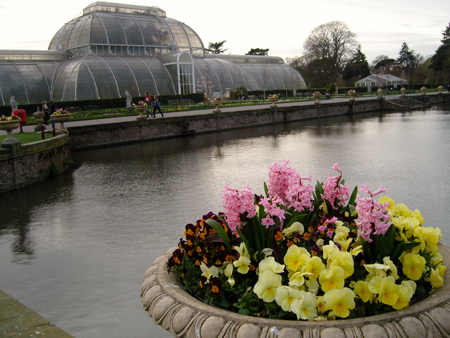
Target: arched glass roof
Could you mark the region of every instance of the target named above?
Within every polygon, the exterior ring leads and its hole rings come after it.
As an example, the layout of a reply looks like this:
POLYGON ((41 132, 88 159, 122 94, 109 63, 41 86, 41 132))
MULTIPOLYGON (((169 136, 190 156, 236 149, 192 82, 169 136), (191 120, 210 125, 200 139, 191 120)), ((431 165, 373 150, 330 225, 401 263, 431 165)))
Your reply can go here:
MULTIPOLYGON (((197 56, 204 56, 203 42, 194 30, 182 22, 166 17, 164 12, 146 11, 147 8, 154 9, 154 7, 130 6, 134 8, 142 8, 142 11, 123 11, 117 10, 113 3, 107 3, 97 2, 87 7, 89 11, 84 10, 85 14, 66 23, 55 35, 49 45, 48 50, 68 50, 77 57, 90 52, 85 46, 122 46, 147 48, 148 55, 160 55, 166 53, 175 53, 183 51, 187 51, 197 56), (94 9, 100 9, 101 11, 90 12, 94 9), (101 4, 110 4, 104 6, 101 4), (164 14, 163 16, 157 14, 164 14)), ((104 54, 114 53, 107 47, 104 54)))
POLYGON ((69 101, 119 98, 125 96, 125 90, 135 97, 142 97, 146 91, 152 94, 163 95, 186 94, 204 91, 200 83, 207 81, 212 84, 214 92, 224 92, 243 86, 250 90, 291 90, 295 88, 306 88, 305 82, 299 73, 284 63, 280 57, 262 56, 211 54, 205 55, 203 43, 197 33, 184 23, 167 17, 161 8, 103 2, 99 1, 87 6, 83 11, 83 16, 73 19, 58 30, 50 43, 48 51, 0 51, 0 103, 8 106, 11 95, 20 103, 37 103, 52 98, 59 102, 69 101))
POLYGON ((153 57, 129 57, 99 56, 91 55, 86 57, 69 60, 60 65, 56 71, 54 86, 53 97, 56 101, 62 101, 104 99, 119 97, 125 97, 125 89, 134 97, 143 96, 146 91, 160 95, 171 95, 176 94, 175 88, 171 78, 168 72, 162 63, 157 59, 153 57))
POLYGON ((209 77, 212 81, 214 92, 226 92, 226 90, 233 90, 237 87, 242 86, 246 87, 249 91, 258 90, 277 90, 299 88, 306 88, 306 84, 300 74, 294 69, 283 63, 234 63, 223 58, 215 58, 214 56, 210 58, 200 58, 194 59, 195 63, 196 81, 206 81, 209 77))

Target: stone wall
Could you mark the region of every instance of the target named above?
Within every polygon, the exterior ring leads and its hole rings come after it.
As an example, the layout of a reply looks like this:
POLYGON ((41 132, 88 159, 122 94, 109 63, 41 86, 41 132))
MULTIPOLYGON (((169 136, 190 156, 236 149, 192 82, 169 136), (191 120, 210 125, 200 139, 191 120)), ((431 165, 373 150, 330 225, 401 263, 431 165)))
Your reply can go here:
POLYGON ((375 111, 381 109, 381 102, 375 99, 368 101, 364 101, 333 103, 328 103, 324 105, 303 105, 288 107, 280 107, 241 111, 214 114, 155 119, 108 124, 85 126, 69 127, 71 149, 81 149, 143 141, 167 137, 181 136, 192 133, 201 133, 254 126, 272 124, 338 115, 375 111))
POLYGON ((56 174, 68 168, 70 162, 69 135, 59 135, 50 139, 21 145, 16 149, 0 148, 0 171, 2 178, 0 181, 0 192, 11 190, 44 180, 53 174, 56 174))

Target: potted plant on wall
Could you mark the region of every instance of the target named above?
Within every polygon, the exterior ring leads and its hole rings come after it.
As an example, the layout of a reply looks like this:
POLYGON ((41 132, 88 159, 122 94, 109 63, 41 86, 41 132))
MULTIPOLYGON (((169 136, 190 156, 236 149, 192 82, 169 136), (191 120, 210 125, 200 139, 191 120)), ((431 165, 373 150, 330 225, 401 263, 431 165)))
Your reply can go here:
POLYGON ((20 123, 21 121, 19 117, 20 116, 15 115, 9 116, 11 117, 5 117, 3 114, 0 120, 0 130, 3 130, 7 132, 7 138, 1 142, 3 143, 1 144, 7 144, 18 143, 19 141, 13 137, 12 136, 12 130, 16 129, 16 128, 20 127, 20 123))
MULTIPOLYGON (((351 191, 342 178, 342 173, 337 164, 332 167, 339 175, 329 176, 326 182, 311 186, 312 177, 302 177, 285 162, 281 165, 274 163, 270 168, 268 184, 263 195, 254 195, 249 187, 241 190, 231 188, 226 185, 222 194, 224 201, 224 213, 208 213, 195 223, 187 224, 178 246, 156 261, 146 274, 142 287, 142 300, 145 308, 153 318, 176 336, 225 337, 259 337, 267 330, 283 331, 286 336, 320 333, 321 337, 341 336, 347 327, 346 337, 362 337, 377 330, 381 337, 389 337, 389 330, 384 331, 384 327, 395 326, 395 320, 407 323, 419 313, 428 313, 439 303, 445 308, 449 302, 448 287, 444 285, 444 275, 450 256, 448 247, 437 246, 442 235, 438 228, 424 227, 421 212, 409 210, 403 203, 396 203, 388 197, 374 198, 385 191, 382 186, 373 192, 364 184, 359 191, 356 187, 351 191), (425 298, 436 289, 440 299, 425 298)), ((447 311, 443 318, 450 319, 447 311)))

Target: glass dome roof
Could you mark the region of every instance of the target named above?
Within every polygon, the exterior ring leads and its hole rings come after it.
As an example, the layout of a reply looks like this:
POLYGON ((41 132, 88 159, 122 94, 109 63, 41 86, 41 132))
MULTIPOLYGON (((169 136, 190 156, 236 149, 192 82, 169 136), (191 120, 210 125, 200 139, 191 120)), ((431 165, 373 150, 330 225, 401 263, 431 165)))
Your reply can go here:
POLYGON ((56 102, 123 98, 126 90, 134 97, 143 96, 145 92, 160 95, 181 95, 203 92, 206 84, 211 92, 223 94, 243 85, 250 91, 271 90, 294 90, 306 87, 304 80, 298 72, 283 62, 282 58, 274 56, 207 54, 202 41, 195 31, 182 22, 166 17, 166 13, 158 7, 139 6, 98 1, 91 4, 83 9, 83 15, 72 20, 59 29, 51 41, 47 51, 0 51, 0 104, 7 105, 13 95, 18 103, 34 103, 53 98, 56 102))
POLYGON ((145 55, 160 55, 187 51, 197 56, 204 56, 204 46, 202 41, 195 31, 182 22, 166 17, 165 12, 159 8, 118 4, 103 2, 96 2, 83 9, 84 15, 72 20, 59 29, 49 44, 48 50, 68 50, 75 56, 80 56, 92 53, 110 54, 115 55, 117 51, 117 47, 121 47, 120 55, 130 54, 134 55, 135 51, 145 55), (111 49, 112 45, 116 48, 111 49))

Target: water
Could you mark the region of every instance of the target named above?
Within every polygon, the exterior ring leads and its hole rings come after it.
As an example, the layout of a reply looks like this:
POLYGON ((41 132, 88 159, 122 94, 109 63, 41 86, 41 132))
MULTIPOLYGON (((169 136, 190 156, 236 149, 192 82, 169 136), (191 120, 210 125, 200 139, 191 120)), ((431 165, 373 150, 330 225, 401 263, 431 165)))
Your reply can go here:
POLYGON ((166 331, 155 325, 141 307, 140 286, 145 272, 155 259, 177 244, 186 223, 193 222, 209 211, 221 211, 221 191, 226 182, 238 189, 250 184, 254 193, 262 193, 270 163, 290 158, 291 164, 302 176, 313 175, 313 180, 325 180, 335 162, 339 163, 347 183, 353 186, 366 182, 373 191, 382 183, 391 197, 421 211, 427 226, 441 227, 445 241, 450 241, 450 228, 446 222, 450 217, 450 112, 449 107, 409 113, 371 114, 299 122, 283 125, 241 129, 233 131, 185 137, 75 153, 73 169, 53 179, 21 190, 0 195, 0 288, 77 338, 90 337, 171 337, 166 331))

